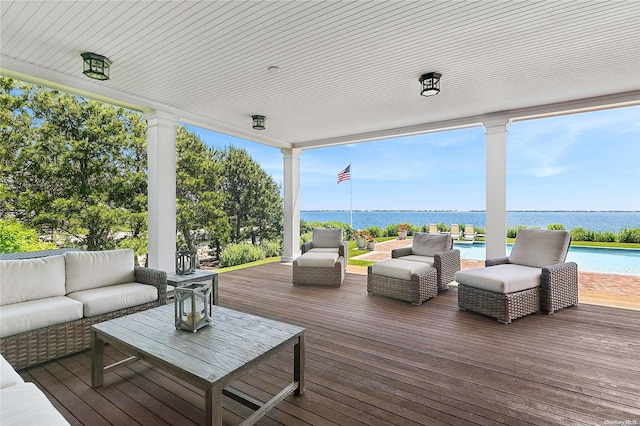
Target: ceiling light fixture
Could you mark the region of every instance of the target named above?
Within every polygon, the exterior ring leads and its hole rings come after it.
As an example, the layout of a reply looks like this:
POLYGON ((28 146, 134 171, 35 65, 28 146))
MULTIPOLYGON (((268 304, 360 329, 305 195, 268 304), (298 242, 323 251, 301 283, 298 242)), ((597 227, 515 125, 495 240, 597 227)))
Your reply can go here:
POLYGON ((111 61, 107 57, 93 53, 85 52, 81 54, 83 61, 83 74, 90 78, 103 81, 109 79, 111 61))
POLYGON ((437 95, 440 91, 440 83, 441 73, 431 72, 422 75, 419 80, 421 84, 421 90, 420 94, 425 97, 437 95))
POLYGON ((266 117, 262 115, 252 115, 253 125, 253 129, 258 130, 265 130, 265 125, 266 117))

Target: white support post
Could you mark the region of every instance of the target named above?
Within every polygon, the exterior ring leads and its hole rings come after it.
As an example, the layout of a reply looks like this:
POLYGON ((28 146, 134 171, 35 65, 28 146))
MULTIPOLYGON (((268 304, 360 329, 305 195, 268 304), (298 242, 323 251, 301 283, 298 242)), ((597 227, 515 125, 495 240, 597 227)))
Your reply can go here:
POLYGON ((300 256, 300 184, 300 149, 282 149, 284 165, 283 180, 284 202, 283 245, 283 254, 281 260, 283 262, 289 262, 300 256))
POLYGON ((506 251, 506 141, 509 118, 484 121, 486 144, 486 258, 505 257, 506 251))
POLYGON ((144 115, 148 123, 147 133, 148 153, 148 263, 149 267, 169 272, 175 272, 176 230, 176 130, 177 118, 164 113, 157 111, 144 115))

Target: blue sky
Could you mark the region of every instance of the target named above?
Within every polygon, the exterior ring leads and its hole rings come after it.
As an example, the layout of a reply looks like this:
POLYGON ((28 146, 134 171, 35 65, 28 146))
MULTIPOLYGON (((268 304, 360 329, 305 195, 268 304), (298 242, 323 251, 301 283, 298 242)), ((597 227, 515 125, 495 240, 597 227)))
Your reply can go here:
MULTIPOLYGON (((351 190, 354 210, 388 209, 393 210, 485 210, 485 147, 484 128, 478 127, 400 138, 302 151, 300 167, 301 171, 300 206, 302 210, 349 210, 351 190), (351 162, 352 181, 336 184, 337 174, 351 162)), ((507 210, 640 210, 640 107, 630 107, 517 122, 509 126, 507 140, 507 210)), ((211 146, 222 148, 231 144, 245 149, 278 183, 282 184, 283 163, 281 150, 197 128, 189 127, 211 146)))

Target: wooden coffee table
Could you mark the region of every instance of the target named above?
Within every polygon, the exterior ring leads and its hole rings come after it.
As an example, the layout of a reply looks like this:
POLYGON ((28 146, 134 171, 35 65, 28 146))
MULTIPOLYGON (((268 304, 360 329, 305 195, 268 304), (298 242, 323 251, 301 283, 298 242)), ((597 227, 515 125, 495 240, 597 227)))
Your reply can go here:
POLYGON ((174 325, 174 305, 160 307, 92 325, 92 388, 103 386, 104 371, 140 359, 166 371, 205 391, 205 425, 222 425, 222 394, 226 395, 253 409, 254 413, 241 424, 252 425, 280 401, 293 393, 300 395, 304 392, 305 332, 303 328, 239 312, 218 306, 212 306, 212 324, 200 329, 196 333, 176 329, 174 325), (293 381, 265 404, 227 385, 271 358, 289 345, 294 345, 294 368, 293 381), (135 352, 135 356, 111 365, 104 368, 104 342, 135 352))

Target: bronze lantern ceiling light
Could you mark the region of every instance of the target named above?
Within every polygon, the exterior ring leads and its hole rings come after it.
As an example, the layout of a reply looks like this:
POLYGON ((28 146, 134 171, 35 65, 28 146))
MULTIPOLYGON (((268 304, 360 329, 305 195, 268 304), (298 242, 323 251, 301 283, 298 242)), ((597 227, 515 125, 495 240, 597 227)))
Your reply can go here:
POLYGON ((253 115, 252 117, 253 123, 252 128, 255 130, 265 130, 265 125, 266 117, 262 115, 253 115))
POLYGON ((90 78, 103 81, 105 80, 109 80, 110 74, 111 61, 107 57, 93 53, 85 52, 81 54, 83 61, 83 74, 90 78))
POLYGON ((440 73, 433 72, 422 75, 419 80, 421 84, 421 90, 420 94, 426 97, 433 96, 437 95, 440 91, 440 79, 442 75, 440 73))

